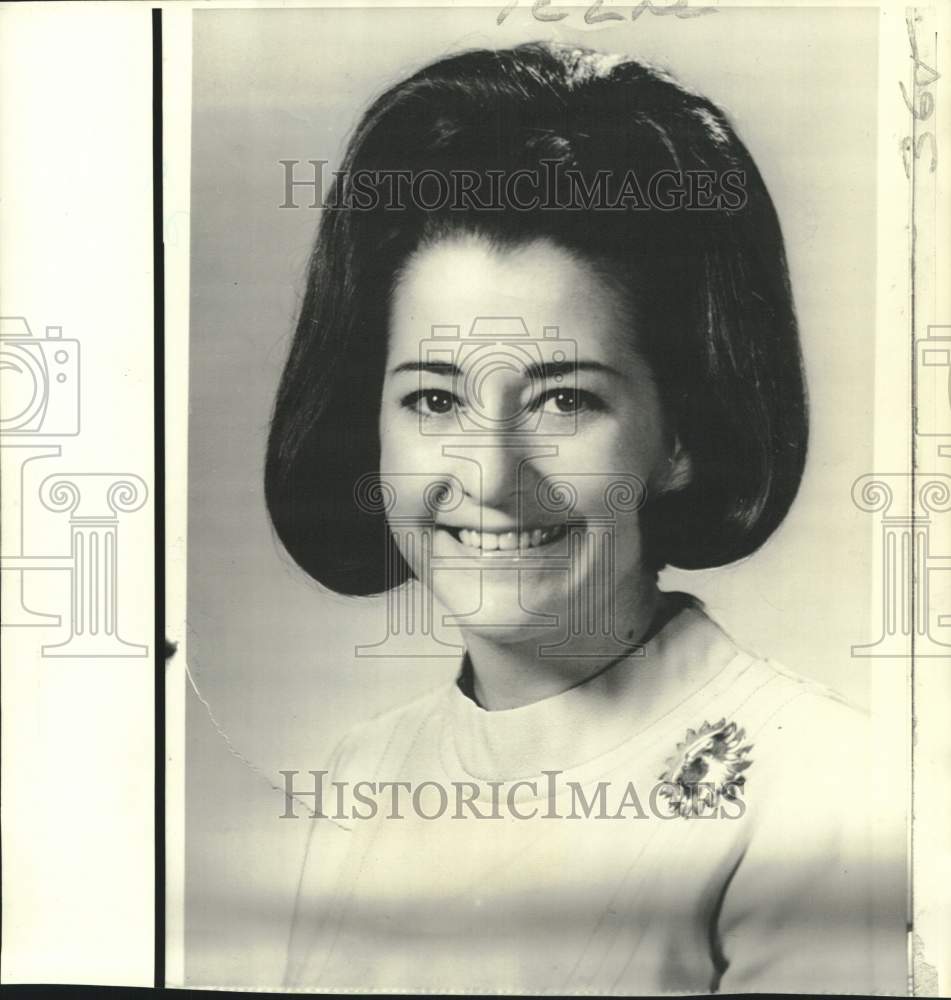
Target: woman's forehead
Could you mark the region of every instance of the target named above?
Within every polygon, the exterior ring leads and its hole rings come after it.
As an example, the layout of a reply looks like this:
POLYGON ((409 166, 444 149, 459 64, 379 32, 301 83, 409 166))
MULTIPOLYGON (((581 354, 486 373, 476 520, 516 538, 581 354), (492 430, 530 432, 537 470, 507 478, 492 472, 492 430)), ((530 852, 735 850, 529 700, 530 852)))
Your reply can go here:
POLYGON ((591 264, 550 240, 541 239, 515 246, 494 247, 485 237, 467 235, 443 239, 416 252, 403 269, 393 295, 390 318, 389 345, 391 354, 416 351, 421 340, 431 337, 435 329, 458 327, 460 338, 480 338, 488 325, 496 326, 499 316, 521 321, 531 338, 557 337, 574 341, 578 351, 597 356, 615 356, 630 350, 631 330, 622 297, 591 264))

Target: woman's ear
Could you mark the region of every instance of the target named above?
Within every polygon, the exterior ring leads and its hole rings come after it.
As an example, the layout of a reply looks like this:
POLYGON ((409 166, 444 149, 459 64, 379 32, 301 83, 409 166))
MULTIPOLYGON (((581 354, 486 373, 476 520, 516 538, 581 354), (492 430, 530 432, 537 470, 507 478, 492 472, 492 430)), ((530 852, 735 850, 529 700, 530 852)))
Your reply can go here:
POLYGON ((668 458, 663 492, 677 492, 689 485, 693 477, 693 465, 690 454, 684 449, 680 441, 679 437, 675 436, 672 451, 668 458))

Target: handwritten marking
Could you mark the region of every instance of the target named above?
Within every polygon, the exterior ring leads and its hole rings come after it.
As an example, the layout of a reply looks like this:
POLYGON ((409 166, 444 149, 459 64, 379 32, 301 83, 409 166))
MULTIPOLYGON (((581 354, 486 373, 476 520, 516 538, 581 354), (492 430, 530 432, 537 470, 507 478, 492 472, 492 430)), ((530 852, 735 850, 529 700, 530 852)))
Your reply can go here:
MULTIPOLYGON (((654 0, 642 0, 630 12, 630 20, 635 21, 645 12, 658 16, 673 16, 680 19, 694 18, 719 12, 717 7, 689 7, 689 0, 676 0, 672 3, 666 3, 658 6, 654 0)), ((595 0, 586 10, 584 16, 585 23, 590 25, 609 21, 624 21, 624 15, 617 9, 604 8, 604 0, 595 0)), ((569 10, 551 10, 551 0, 534 0, 531 9, 531 15, 538 21, 545 23, 561 21, 569 16, 569 10)), ((520 1, 512 0, 500 10, 496 18, 497 25, 501 25, 520 1)))
MULTIPOLYGON (((935 109, 935 98, 931 91, 923 89, 932 85, 940 78, 940 74, 919 57, 915 26, 915 20, 921 19, 919 15, 913 16, 909 14, 906 18, 906 25, 910 46, 910 57, 914 62, 913 85, 913 96, 917 99, 917 103, 910 98, 903 82, 899 80, 899 86, 903 100, 915 121, 924 122, 931 118, 935 109)), ((938 151, 936 138, 932 130, 920 134, 915 142, 912 135, 907 135, 899 142, 906 178, 911 178, 912 159, 919 160, 925 140, 929 141, 931 154, 929 172, 935 173, 938 161, 938 151)))

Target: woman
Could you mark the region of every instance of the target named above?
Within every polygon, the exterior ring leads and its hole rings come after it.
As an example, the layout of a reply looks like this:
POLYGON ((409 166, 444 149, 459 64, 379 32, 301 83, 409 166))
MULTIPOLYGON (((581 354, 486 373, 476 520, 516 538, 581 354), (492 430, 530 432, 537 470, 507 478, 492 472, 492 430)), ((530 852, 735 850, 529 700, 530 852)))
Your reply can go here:
POLYGON ((288 984, 325 990, 562 993, 861 990, 903 981, 901 894, 871 842, 862 801, 869 728, 863 715, 826 689, 740 650, 689 595, 660 592, 658 570, 718 566, 751 554, 778 528, 796 495, 806 456, 807 410, 798 337, 779 223, 759 171, 722 112, 666 75, 639 62, 568 47, 534 44, 447 57, 391 88, 368 109, 352 138, 320 224, 301 315, 275 406, 266 470, 269 511, 281 541, 306 572, 339 594, 368 595, 404 585, 425 588, 460 627, 466 649, 457 678, 423 698, 358 727, 337 748, 303 867, 288 963, 288 984))

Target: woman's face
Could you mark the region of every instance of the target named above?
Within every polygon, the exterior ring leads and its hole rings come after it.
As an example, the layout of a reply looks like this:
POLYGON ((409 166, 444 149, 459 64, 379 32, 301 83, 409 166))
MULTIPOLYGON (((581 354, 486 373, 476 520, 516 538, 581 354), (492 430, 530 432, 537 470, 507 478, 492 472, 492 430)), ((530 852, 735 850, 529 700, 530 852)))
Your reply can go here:
POLYGON ((650 370, 636 352, 637 337, 619 295, 592 267, 547 239, 499 250, 480 237, 458 236, 424 247, 411 258, 393 295, 380 421, 382 478, 396 500, 387 517, 401 553, 417 576, 464 626, 501 642, 559 641, 574 611, 574 628, 600 628, 613 591, 619 616, 652 576, 644 571, 636 503, 623 502, 670 487, 677 465, 650 370), (432 539, 432 562, 426 558, 427 536, 432 539))

